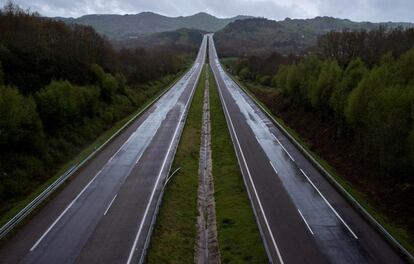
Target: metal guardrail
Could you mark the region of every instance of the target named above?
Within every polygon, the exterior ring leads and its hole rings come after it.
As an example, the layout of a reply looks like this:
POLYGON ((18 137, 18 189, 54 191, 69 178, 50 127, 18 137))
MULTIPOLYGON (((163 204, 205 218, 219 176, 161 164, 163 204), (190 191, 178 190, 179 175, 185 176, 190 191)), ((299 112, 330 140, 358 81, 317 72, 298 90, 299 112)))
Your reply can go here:
POLYGON ((78 164, 74 165, 62 175, 51 184, 27 205, 20 211, 11 219, 0 228, 0 240, 4 238, 10 231, 18 225, 32 212, 40 205, 57 189, 69 178, 74 174, 84 165, 90 160, 119 134, 134 121, 138 117, 155 103, 161 97, 167 92, 185 75, 187 71, 186 71, 170 84, 168 88, 167 88, 153 100, 145 106, 142 110, 137 113, 129 120, 109 138, 78 164))
POLYGON ((150 226, 144 245, 142 254, 138 263, 143 264, 147 255, 147 252, 149 247, 151 235, 155 227, 155 223, 158 215, 160 206, 163 199, 164 193, 165 188, 170 179, 182 168, 178 167, 169 177, 166 177, 159 196, 156 204, 155 211, 151 219, 150 226))
POLYGON ((322 174, 353 206, 383 237, 385 237, 388 242, 410 262, 414 263, 414 256, 402 245, 363 207, 324 167, 314 158, 312 154, 301 145, 268 111, 268 110, 264 108, 260 102, 245 88, 230 74, 226 70, 226 74, 248 95, 256 104, 272 121, 283 133, 300 151, 322 174))
POLYGON ((57 188, 69 177, 76 167, 77 166, 73 166, 54 182, 50 185, 39 195, 35 198, 25 207, 10 220, 6 224, 1 227, 0 232, 0 239, 2 238, 16 226, 40 204, 47 198, 50 193, 51 193, 57 188))

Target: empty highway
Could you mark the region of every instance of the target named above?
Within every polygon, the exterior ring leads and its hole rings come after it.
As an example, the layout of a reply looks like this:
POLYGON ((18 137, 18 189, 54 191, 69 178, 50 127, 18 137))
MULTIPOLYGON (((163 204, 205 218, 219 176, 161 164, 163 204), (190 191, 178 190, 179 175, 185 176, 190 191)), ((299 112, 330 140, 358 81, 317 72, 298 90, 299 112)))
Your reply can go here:
POLYGON ((194 65, 177 83, 90 162, 54 197, 5 243, 0 250, 0 263, 133 263, 138 262, 142 254, 157 200, 171 165, 196 85, 205 60, 207 38, 204 37, 194 65))
POLYGON ((212 35, 209 35, 209 60, 216 80, 229 129, 243 176, 269 258, 271 263, 403 263, 403 261, 390 245, 386 242, 326 180, 323 176, 272 122, 266 115, 225 72, 219 62, 215 48, 212 35))

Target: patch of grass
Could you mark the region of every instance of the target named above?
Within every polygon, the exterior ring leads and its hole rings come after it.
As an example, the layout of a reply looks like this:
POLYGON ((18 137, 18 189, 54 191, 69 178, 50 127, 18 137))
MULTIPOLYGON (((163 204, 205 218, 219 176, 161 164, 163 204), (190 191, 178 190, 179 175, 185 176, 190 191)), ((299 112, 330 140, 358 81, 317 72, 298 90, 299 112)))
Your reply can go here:
MULTIPOLYGON (((152 97, 148 99, 148 102, 132 113, 114 124, 113 126, 102 134, 93 142, 87 146, 77 155, 69 161, 61 166, 61 168, 50 178, 45 182, 40 185, 32 192, 22 200, 16 201, 12 208, 0 217, 0 226, 5 224, 28 204, 63 174, 67 171, 73 166, 79 163, 93 152, 97 148, 103 144, 106 141, 117 131, 123 126, 135 115, 144 109, 151 102, 158 96, 165 91, 171 87, 171 85, 167 85, 152 97)), ((180 72, 171 82, 172 85, 174 83, 182 76, 183 72, 180 72)), ((153 87, 160 86, 161 83, 154 83, 153 87)))
POLYGON ((267 263, 268 261, 254 216, 244 184, 242 176, 230 136, 213 74, 209 67, 210 100, 212 144, 213 174, 214 178, 216 210, 216 215, 219 244, 222 261, 222 263, 267 263))
POLYGON ((308 143, 304 140, 301 137, 298 133, 287 125, 282 119, 277 116, 264 104, 255 97, 254 92, 255 89, 268 92, 273 92, 270 90, 254 84, 241 82, 239 79, 232 76, 234 81, 245 91, 260 105, 277 120, 280 125, 285 128, 292 137, 326 170, 370 215, 378 222, 403 246, 412 254, 414 254, 414 245, 412 239, 408 233, 407 230, 394 223, 382 213, 373 207, 369 202, 369 198, 362 192, 358 190, 335 170, 327 161, 312 151, 308 143))
POLYGON ((205 79, 205 71, 203 70, 192 102, 173 164, 173 171, 177 168, 181 168, 179 172, 171 179, 166 188, 151 241, 147 258, 147 263, 194 263, 194 250, 196 239, 197 200, 199 155, 202 119, 203 94, 205 79))

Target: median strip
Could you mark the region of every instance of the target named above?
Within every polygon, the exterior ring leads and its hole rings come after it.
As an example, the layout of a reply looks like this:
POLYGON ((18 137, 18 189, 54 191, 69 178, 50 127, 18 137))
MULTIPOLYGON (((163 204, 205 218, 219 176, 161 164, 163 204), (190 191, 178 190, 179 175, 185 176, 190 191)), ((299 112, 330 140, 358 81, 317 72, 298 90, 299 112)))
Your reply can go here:
POLYGON ((211 135, 209 88, 208 68, 205 68, 206 72, 206 77, 204 91, 202 126, 199 167, 199 176, 198 199, 197 203, 199 215, 197 219, 197 237, 195 261, 197 263, 220 263, 220 254, 217 236, 216 216, 214 192, 214 183, 212 171, 211 135))

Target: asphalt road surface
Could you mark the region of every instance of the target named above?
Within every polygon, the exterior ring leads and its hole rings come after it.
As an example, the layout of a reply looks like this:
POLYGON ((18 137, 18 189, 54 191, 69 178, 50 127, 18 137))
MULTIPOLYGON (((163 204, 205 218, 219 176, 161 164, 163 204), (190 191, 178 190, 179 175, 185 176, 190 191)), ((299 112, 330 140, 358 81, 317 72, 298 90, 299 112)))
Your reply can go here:
POLYGON ((238 159, 249 195, 270 261, 274 263, 403 263, 402 259, 394 250, 353 208, 326 180, 319 172, 272 122, 263 112, 237 85, 223 70, 219 62, 213 41, 213 37, 209 34, 209 54, 210 64, 215 76, 227 121, 238 159))
POLYGON ((195 87, 205 60, 207 38, 204 37, 196 60, 193 66, 176 84, 119 136, 113 141, 86 166, 49 202, 27 223, 12 236, 0 249, 0 263, 135 263, 140 259, 158 197, 169 171, 195 87))

